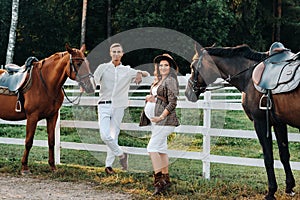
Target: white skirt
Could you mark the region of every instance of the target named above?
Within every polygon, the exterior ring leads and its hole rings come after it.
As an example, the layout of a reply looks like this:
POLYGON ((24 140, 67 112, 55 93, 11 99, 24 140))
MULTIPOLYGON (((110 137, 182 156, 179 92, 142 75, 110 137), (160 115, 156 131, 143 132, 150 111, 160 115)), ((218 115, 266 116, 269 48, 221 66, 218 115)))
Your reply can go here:
POLYGON ((149 142, 147 147, 147 151, 150 152, 167 153, 167 139, 168 135, 172 133, 174 131, 175 127, 176 126, 162 126, 154 125, 154 123, 151 127, 152 134, 149 142))

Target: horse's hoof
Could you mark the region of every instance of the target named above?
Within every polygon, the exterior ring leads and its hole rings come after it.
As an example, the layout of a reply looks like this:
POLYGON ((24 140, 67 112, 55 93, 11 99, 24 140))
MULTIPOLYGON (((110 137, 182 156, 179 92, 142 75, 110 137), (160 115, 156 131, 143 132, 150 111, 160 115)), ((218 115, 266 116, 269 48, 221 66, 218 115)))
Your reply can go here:
POLYGON ((295 192, 293 190, 290 192, 286 193, 286 195, 290 197, 294 197, 295 196, 295 192))
POLYGON ((50 169, 53 173, 57 171, 57 169, 55 165, 54 167, 50 167, 50 169))
POLYGON ((29 170, 22 170, 21 173, 21 175, 27 175, 31 174, 31 171, 29 170))
POLYGON ((266 195, 264 199, 267 200, 276 200, 275 196, 273 195, 266 195))

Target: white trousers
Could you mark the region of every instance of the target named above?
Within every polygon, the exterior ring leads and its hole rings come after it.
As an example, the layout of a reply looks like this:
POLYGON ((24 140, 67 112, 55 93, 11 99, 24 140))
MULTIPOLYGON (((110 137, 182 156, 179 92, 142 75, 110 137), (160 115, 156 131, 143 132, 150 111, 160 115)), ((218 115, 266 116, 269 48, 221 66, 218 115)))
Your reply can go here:
POLYGON ((124 107, 114 108, 112 108, 111 104, 98 104, 98 119, 100 131, 100 136, 103 141, 107 146, 107 155, 105 165, 105 167, 112 167, 112 165, 115 159, 115 156, 119 156, 123 155, 123 151, 118 144, 118 138, 120 131, 120 127, 124 113, 124 107))
POLYGON ((150 140, 147 146, 147 151, 150 152, 167 153, 167 139, 168 135, 172 133, 174 131, 175 127, 176 126, 161 126, 153 124, 151 126, 151 132, 152 132, 150 140))

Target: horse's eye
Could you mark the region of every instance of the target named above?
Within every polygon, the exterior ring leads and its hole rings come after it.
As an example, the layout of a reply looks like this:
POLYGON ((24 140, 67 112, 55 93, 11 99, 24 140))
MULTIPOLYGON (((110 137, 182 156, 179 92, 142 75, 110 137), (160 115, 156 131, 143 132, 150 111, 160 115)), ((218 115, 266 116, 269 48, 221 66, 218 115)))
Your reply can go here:
POLYGON ((77 67, 80 67, 82 65, 83 61, 79 61, 77 64, 77 67))

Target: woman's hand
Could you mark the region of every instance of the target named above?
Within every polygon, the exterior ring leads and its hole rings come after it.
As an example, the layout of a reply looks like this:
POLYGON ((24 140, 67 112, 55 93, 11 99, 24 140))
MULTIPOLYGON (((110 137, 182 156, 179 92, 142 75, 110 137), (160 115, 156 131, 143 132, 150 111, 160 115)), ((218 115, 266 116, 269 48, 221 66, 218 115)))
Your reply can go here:
POLYGON ((153 117, 149 120, 152 122, 156 123, 162 120, 161 119, 160 117, 153 117))
POLYGON ((147 103, 148 102, 155 102, 155 97, 152 95, 147 95, 145 99, 147 103))
POLYGON ((152 121, 150 122, 155 122, 156 123, 165 119, 165 116, 164 118, 161 114, 159 117, 154 117, 150 119, 152 121))

